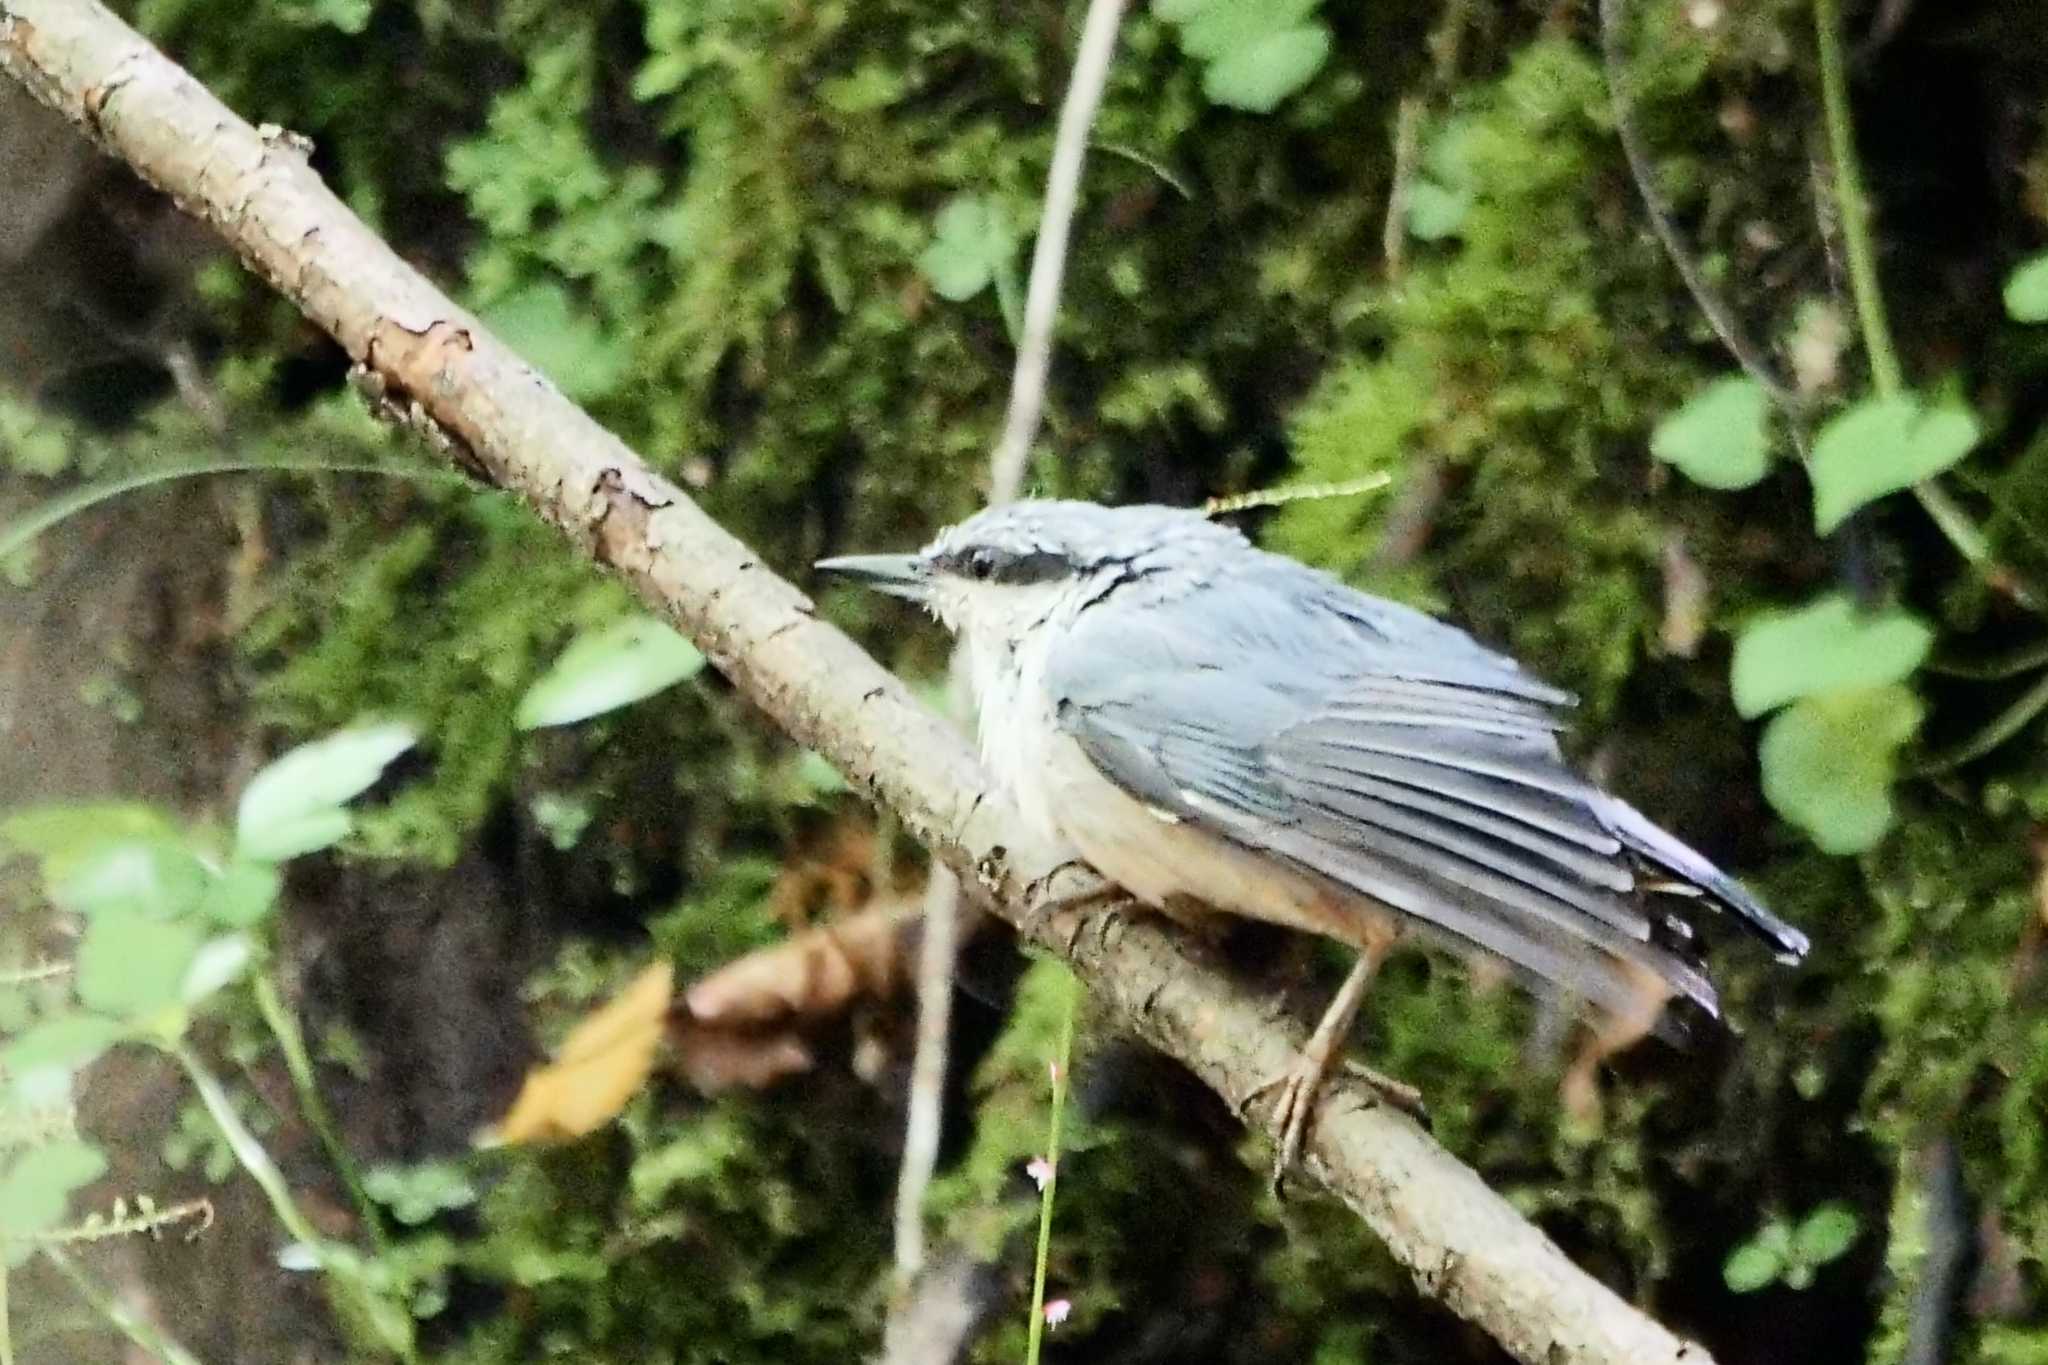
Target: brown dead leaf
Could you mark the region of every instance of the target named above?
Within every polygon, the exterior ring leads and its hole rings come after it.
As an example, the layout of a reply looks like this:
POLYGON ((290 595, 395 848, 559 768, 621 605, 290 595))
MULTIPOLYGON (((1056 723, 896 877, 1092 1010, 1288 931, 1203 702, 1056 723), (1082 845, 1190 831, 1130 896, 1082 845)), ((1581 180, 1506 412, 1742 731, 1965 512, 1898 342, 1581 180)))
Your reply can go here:
POLYGON ((585 1135, 611 1120, 647 1081, 673 999, 672 966, 662 960, 647 967, 615 998, 583 1019, 568 1035, 554 1060, 530 1071, 512 1107, 488 1138, 502 1144, 570 1141, 585 1135))
POLYGON ((921 919, 916 898, 891 897, 871 902, 867 908, 741 957, 690 986, 670 1025, 671 1048, 678 1070, 703 1094, 735 1088, 761 1089, 812 1068, 815 1059, 804 1035, 834 1021, 862 1004, 889 1001, 908 987, 921 919))
POLYGON ((905 951, 918 918, 916 901, 889 897, 843 919, 798 933, 784 942, 742 956, 692 985, 684 996, 688 1015, 697 1022, 729 1028, 824 1016, 839 1012, 855 998, 888 999, 908 977, 905 951))

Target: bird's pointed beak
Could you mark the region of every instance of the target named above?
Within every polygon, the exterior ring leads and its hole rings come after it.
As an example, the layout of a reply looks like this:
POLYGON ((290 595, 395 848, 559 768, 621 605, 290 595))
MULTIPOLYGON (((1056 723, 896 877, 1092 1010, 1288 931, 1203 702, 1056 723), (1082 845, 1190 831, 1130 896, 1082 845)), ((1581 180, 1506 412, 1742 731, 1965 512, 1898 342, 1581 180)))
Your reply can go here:
POLYGON ((818 561, 815 566, 820 571, 852 578, 880 592, 921 602, 927 594, 931 581, 921 557, 913 554, 873 554, 842 556, 818 561))

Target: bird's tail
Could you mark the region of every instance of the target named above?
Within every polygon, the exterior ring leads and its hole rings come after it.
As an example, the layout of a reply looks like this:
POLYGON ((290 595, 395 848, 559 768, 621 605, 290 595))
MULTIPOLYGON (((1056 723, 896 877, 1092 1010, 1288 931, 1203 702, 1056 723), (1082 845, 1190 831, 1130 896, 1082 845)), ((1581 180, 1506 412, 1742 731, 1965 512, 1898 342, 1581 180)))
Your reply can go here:
POLYGON ((1694 887, 1729 911, 1774 949, 1780 961, 1793 964, 1804 958, 1811 945, 1806 934, 1775 916, 1742 885, 1626 803, 1603 793, 1598 796, 1596 811, 1608 831, 1635 852, 1694 887))

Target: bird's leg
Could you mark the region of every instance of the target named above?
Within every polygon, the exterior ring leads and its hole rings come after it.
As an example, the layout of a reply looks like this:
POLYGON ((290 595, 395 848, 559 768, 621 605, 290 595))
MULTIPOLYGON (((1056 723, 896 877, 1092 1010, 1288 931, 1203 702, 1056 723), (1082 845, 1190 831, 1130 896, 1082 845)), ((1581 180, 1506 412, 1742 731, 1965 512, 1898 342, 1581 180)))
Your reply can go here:
POLYGON ((1646 969, 1637 968, 1632 971, 1636 986, 1635 997, 1623 1010, 1599 1013, 1590 1023, 1586 1036, 1565 1073, 1560 1086, 1562 1104, 1569 1115, 1578 1123, 1591 1126, 1600 1123, 1601 1105, 1597 1077, 1598 1068, 1608 1059, 1634 1045, 1653 1032, 1670 997, 1670 987, 1659 977, 1646 969))
MULTIPOLYGON (((1318 1025, 1288 1071, 1257 1086, 1245 1098, 1241 1109, 1266 1090, 1279 1088, 1273 1117, 1281 1132, 1272 1179, 1275 1190, 1297 1160, 1317 1093, 1356 1017, 1372 979, 1393 945, 1392 937, 1370 937, 1318 1025)), ((1398 1107, 1413 1113, 1421 1109, 1420 1095, 1411 1087, 1361 1067, 1354 1068, 1346 1065, 1398 1107)))

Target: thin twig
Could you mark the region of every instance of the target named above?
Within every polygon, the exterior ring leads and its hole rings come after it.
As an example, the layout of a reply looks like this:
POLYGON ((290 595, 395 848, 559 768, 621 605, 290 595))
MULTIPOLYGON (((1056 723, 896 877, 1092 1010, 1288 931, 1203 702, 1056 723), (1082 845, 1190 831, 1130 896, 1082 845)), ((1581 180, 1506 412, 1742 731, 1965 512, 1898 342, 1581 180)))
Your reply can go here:
POLYGON ((1656 182, 1653 159, 1633 118, 1624 37, 1624 0, 1600 0, 1599 12, 1603 55, 1617 136, 1655 235, 1713 330, 1743 371, 1764 389, 1789 418, 1796 419, 1803 406, 1801 395, 1780 379, 1760 349, 1749 340, 1730 307, 1714 289, 1679 232, 1670 206, 1656 182))
POLYGON ((1042 415, 1065 260, 1090 130, 1106 84, 1125 0, 1090 0, 1079 49, 1061 110, 1027 294, 1024 324, 1003 431, 991 460, 990 503, 1009 502, 1021 492, 1042 415))
POLYGON ((944 865, 934 864, 927 884, 918 968, 918 1021, 895 1210, 895 1266, 899 1293, 905 1293, 925 1265, 923 1203, 936 1163, 942 1121, 952 997, 962 907, 957 878, 944 865))
POLYGON ((1425 104, 1421 96, 1410 94, 1400 100, 1395 121, 1393 165, 1382 232, 1382 244, 1385 272, 1389 283, 1398 283, 1405 272, 1408 202, 1419 157, 1420 131, 1425 104))
MULTIPOLYGON (((1042 413, 1067 249, 1092 124, 1106 86, 1125 0, 1091 0, 1058 123, 1028 287, 1023 328, 1003 433, 990 459, 990 505, 1013 501, 1022 490, 1042 413)), ((952 991, 963 910, 957 880, 944 868, 935 866, 928 888, 918 969, 918 1025, 895 1210, 895 1264, 899 1294, 906 1291, 924 1263, 923 1203, 936 1162, 942 1118, 952 991)), ((955 711, 965 711, 960 656, 955 652, 950 691, 955 711)))

